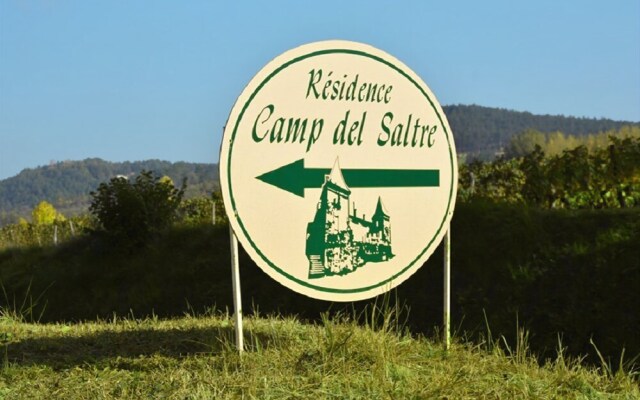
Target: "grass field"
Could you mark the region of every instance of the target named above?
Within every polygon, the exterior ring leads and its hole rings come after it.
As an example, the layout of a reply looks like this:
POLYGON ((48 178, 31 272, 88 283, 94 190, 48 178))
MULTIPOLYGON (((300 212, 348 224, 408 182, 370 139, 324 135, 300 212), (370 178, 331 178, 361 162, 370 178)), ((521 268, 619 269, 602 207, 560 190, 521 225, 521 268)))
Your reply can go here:
POLYGON ((27 323, 6 313, 0 320, 2 364, 0 375, 0 399, 133 399, 148 398, 193 399, 233 398, 260 399, 422 399, 441 398, 458 399, 495 398, 502 399, 525 398, 545 399, 640 398, 637 374, 619 369, 614 374, 610 366, 588 367, 562 357, 562 352, 554 359, 541 363, 528 353, 525 333, 519 342, 510 344, 500 340, 472 346, 456 339, 448 352, 436 341, 422 337, 412 337, 397 324, 394 312, 387 312, 382 318, 368 317, 369 321, 381 322, 358 325, 346 318, 325 318, 318 324, 304 324, 294 318, 254 317, 245 319, 246 352, 240 357, 234 347, 232 319, 226 313, 168 319, 148 318, 140 320, 133 317, 71 324, 56 323, 48 324, 27 323))
MULTIPOLYGON (((591 341, 595 342, 604 358, 615 366, 623 350, 628 360, 640 355, 640 256, 640 209, 581 211, 540 210, 484 203, 462 204, 457 206, 452 225, 452 324, 460 333, 474 340, 490 326, 495 337, 506 336, 511 343, 516 340, 516 320, 531 332, 529 344, 536 354, 544 358, 555 358, 558 335, 573 357, 587 356, 584 361, 599 366, 600 360, 591 341)), ((125 250, 112 245, 100 235, 84 235, 55 246, 18 247, 0 250, 0 307, 31 312, 33 319, 49 323, 104 319, 114 314, 128 316, 131 309, 139 319, 155 315, 163 319, 180 317, 186 312, 201 314, 213 305, 223 310, 232 305, 228 226, 177 226, 143 247, 125 250)), ((319 322, 322 312, 361 310, 372 302, 336 303, 314 300, 284 288, 255 265, 245 252, 240 251, 242 294, 246 315, 259 309, 263 313, 297 317, 306 322, 319 322)), ((430 336, 442 320, 442 251, 439 247, 425 265, 394 291, 401 304, 411 308, 407 324, 413 332, 430 336)))
POLYGON ((282 288, 240 252, 247 352, 240 358, 233 347, 233 326, 227 313, 207 312, 211 307, 224 311, 231 303, 228 226, 176 227, 141 248, 123 250, 112 246, 99 234, 84 235, 55 246, 16 247, 0 250, 0 399, 41 399, 200 398, 313 399, 550 398, 640 398, 638 367, 640 319, 640 246, 640 213, 637 209, 575 212, 547 211, 481 203, 459 205, 453 223, 452 324, 459 333, 451 351, 445 352, 433 333, 441 321, 442 291, 441 249, 413 276, 385 299, 387 312, 380 312, 375 299, 347 304, 316 301, 282 288))

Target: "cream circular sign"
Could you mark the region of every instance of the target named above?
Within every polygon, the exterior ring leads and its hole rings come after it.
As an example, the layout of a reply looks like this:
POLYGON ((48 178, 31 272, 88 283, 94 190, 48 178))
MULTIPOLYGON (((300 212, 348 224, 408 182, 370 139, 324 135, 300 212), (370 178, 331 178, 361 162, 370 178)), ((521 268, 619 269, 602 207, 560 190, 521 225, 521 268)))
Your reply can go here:
POLYGON ((224 202, 233 230, 244 248, 260 268, 286 287, 314 298, 335 301, 355 301, 383 293, 404 281, 423 265, 444 236, 453 213, 457 188, 457 166, 454 140, 444 113, 428 86, 402 62, 382 51, 367 45, 344 41, 326 41, 304 45, 286 52, 267 64, 251 81, 239 97, 230 114, 223 136, 220 158, 220 179, 224 202))

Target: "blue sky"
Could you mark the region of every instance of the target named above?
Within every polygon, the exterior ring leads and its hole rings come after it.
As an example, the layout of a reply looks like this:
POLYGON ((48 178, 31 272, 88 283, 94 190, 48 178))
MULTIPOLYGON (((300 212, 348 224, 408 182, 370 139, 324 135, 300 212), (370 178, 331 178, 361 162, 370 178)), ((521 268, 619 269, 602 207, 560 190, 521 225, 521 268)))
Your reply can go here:
POLYGON ((21 170, 58 161, 98 157, 112 161, 159 159, 174 161, 217 162, 221 132, 233 102, 254 74, 275 56, 297 45, 320 40, 341 39, 364 42, 393 54, 420 75, 443 104, 476 104, 544 114, 556 114, 640 121, 640 2, 636 0, 602 1, 409 1, 333 1, 313 2, 291 1, 243 2, 185 1, 23 1, 5 0, 0 2, 0 180, 16 174, 21 170))

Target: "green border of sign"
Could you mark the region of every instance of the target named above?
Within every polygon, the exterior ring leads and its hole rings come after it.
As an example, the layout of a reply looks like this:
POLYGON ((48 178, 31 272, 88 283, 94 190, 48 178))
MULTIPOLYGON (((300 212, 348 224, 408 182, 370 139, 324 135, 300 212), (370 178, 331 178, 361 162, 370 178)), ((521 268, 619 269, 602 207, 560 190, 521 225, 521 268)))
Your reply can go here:
POLYGON ((234 140, 237 133, 238 126, 243 117, 244 113, 257 94, 269 80, 286 68, 298 62, 312 57, 330 54, 342 53, 365 57, 375 60, 388 66, 409 80, 425 97, 436 114, 445 132, 448 146, 452 173, 455 169, 450 139, 450 135, 437 109, 428 95, 414 79, 402 70, 390 62, 379 57, 360 50, 344 49, 326 49, 309 53, 295 58, 283 64, 267 76, 257 87, 244 105, 236 121, 230 140, 227 168, 227 176, 230 200, 239 225, 253 248, 262 259, 272 268, 283 276, 303 286, 323 292, 336 293, 356 293, 368 291, 379 287, 391 282, 411 268, 430 248, 443 227, 451 208, 454 183, 454 173, 451 174, 449 197, 446 211, 438 229, 428 244, 418 256, 399 272, 379 283, 365 287, 350 289, 340 289, 321 287, 301 280, 284 271, 268 259, 256 245, 247 231, 237 211, 232 187, 231 174, 231 164, 234 140))

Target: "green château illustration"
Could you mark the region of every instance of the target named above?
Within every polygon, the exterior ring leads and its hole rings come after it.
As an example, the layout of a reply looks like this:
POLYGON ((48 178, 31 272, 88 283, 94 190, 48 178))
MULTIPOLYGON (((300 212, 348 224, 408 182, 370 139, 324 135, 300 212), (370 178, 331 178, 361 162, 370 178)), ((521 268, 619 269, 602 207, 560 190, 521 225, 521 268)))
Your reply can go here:
POLYGON ((309 278, 318 278, 334 275, 344 275, 352 272, 369 262, 377 262, 386 261, 394 256, 391 249, 390 217, 384 209, 380 196, 371 220, 367 220, 365 215, 358 216, 355 204, 350 202, 351 191, 345 182, 337 160, 334 166, 329 174, 325 176, 314 219, 307 226, 306 253, 309 263, 309 278))

